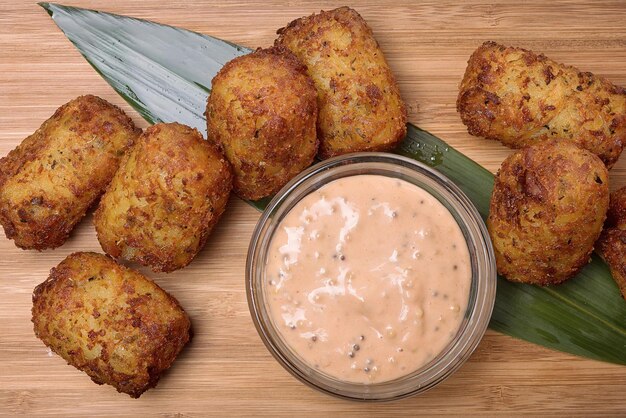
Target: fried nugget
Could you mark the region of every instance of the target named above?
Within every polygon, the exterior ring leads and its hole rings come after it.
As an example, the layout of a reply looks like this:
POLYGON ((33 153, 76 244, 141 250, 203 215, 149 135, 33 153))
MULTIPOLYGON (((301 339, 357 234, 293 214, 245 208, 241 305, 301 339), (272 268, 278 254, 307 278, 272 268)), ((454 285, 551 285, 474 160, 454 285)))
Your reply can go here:
POLYGON ((125 157, 96 210, 94 220, 98 239, 104 251, 111 256, 138 262, 157 271, 169 272, 187 266, 203 247, 211 231, 225 210, 232 186, 232 175, 230 166, 217 147, 205 140, 197 130, 177 123, 155 125, 147 129, 137 140, 136 144, 125 157))
POLYGON ((601 235, 597 245, 600 254, 610 267, 611 273, 623 296, 626 300, 626 186, 610 194, 610 203, 604 230, 601 235))
POLYGON ((275 44, 289 49, 306 65, 317 89, 319 113, 317 128, 320 141, 320 157, 325 158, 357 151, 383 151, 393 149, 406 135, 406 109, 394 77, 370 28, 362 17, 354 10, 347 7, 337 9, 297 19, 278 31, 279 36, 275 44))
POLYGON ((613 192, 610 197, 610 203, 605 226, 609 228, 618 228, 626 231, 626 186, 613 192))
POLYGON ((565 140, 551 140, 518 150, 504 161, 496 177, 487 224, 494 248, 498 272, 511 281, 542 285, 558 284, 572 277, 589 262, 594 243, 600 234, 609 203, 608 170, 597 156, 565 140))
POLYGON ((32 319, 36 336, 71 365, 88 374, 95 383, 112 385, 119 391, 136 398, 148 389, 156 386, 162 372, 169 368, 179 353, 190 339, 190 319, 176 299, 171 296, 151 280, 134 270, 123 267, 108 257, 97 253, 79 252, 69 256, 52 270, 48 279, 36 287, 33 294, 32 319))
POLYGON ((293 54, 281 48, 258 49, 252 54, 236 58, 225 65, 212 81, 212 90, 208 99, 206 112, 208 139, 220 145, 233 167, 235 175, 234 192, 242 198, 254 200, 276 193, 293 177, 313 163, 318 147, 316 131, 317 110, 316 91, 311 80, 306 74, 304 67, 293 54))
POLYGON ((13 240, 19 248, 41 250, 60 246, 66 241, 71 231, 102 193, 116 171, 121 157, 140 132, 122 110, 100 98, 93 96, 81 96, 60 107, 35 133, 28 137, 5 157, 0 160, 0 221, 8 238, 13 240))
POLYGON ((457 102, 457 109, 470 134, 500 141, 509 147, 518 148, 538 143, 550 138, 564 138, 598 155, 610 169, 617 160, 626 144, 626 89, 615 86, 605 79, 553 61, 546 57, 521 48, 506 47, 492 42, 486 42, 471 55, 461 86, 457 102))

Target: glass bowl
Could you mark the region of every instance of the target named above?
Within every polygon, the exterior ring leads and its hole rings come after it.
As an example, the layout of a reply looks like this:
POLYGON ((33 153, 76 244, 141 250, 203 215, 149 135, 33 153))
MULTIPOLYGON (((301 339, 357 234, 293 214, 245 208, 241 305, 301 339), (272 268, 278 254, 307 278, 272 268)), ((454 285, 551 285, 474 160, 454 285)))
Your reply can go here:
POLYGON ((496 287, 496 269, 493 251, 485 224, 474 206, 462 191, 451 181, 430 167, 408 158, 388 153, 355 153, 329 159, 315 165, 294 178, 273 198, 260 218, 251 238, 246 265, 246 289, 249 307, 253 321, 262 340, 270 352, 283 367, 302 382, 320 391, 346 399, 369 401, 388 401, 421 393, 442 382, 455 371, 468 359, 479 343, 488 325, 495 301, 496 287), (265 267, 271 240, 282 219, 303 197, 335 179, 361 174, 374 174, 405 180, 426 190, 448 209, 461 228, 469 250, 472 276, 468 306, 456 335, 446 348, 426 365, 395 380, 366 384, 341 381, 309 366, 285 343, 273 323, 265 301, 265 267))

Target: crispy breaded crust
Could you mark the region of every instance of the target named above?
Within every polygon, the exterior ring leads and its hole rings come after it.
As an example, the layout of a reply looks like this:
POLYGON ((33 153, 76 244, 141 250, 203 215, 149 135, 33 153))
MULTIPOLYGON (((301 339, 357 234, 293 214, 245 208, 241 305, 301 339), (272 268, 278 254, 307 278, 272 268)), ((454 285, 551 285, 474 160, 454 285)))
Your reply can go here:
POLYGON ((312 164, 318 148, 316 130, 317 110, 316 91, 312 81, 307 75, 304 67, 293 54, 282 48, 258 49, 251 54, 236 58, 226 64, 212 80, 212 90, 208 99, 206 112, 208 139, 220 145, 234 169, 234 191, 239 197, 254 200, 276 193, 293 177, 312 164))
POLYGON ((178 354, 190 339, 190 319, 176 300, 151 280, 134 270, 122 266, 102 254, 79 252, 69 256, 52 270, 48 279, 36 287, 33 294, 32 318, 36 336, 71 365, 88 374, 95 383, 112 385, 119 391, 136 398, 148 389, 156 385, 162 372, 171 366, 178 354))
POLYGON ((122 110, 100 98, 93 96, 81 96, 60 107, 51 118, 44 122, 40 128, 0 161, 0 221, 8 238, 13 240, 19 248, 41 250, 60 246, 65 242, 71 231, 101 194, 117 169, 121 157, 140 132, 122 110))
POLYGON ((604 229, 597 244, 599 253, 609 266, 613 277, 619 288, 623 297, 626 299, 626 186, 612 193, 610 199, 610 204, 604 229))
POLYGON ((507 47, 493 42, 486 42, 470 56, 457 101, 457 109, 470 134, 500 141, 509 147, 518 148, 538 143, 549 138, 564 138, 598 155, 610 169, 617 160, 626 144, 626 89, 615 86, 605 79, 553 61, 542 55, 520 48, 507 47))
POLYGON ((626 231, 626 186, 625 186, 611 193, 609 208, 607 214, 607 218, 605 226, 611 228, 618 228, 626 231))
POLYGON ((197 130, 177 123, 155 125, 147 129, 137 140, 136 144, 125 157, 95 212, 94 221, 99 242, 106 253, 114 257, 119 257, 151 267, 153 271, 169 272, 187 266, 203 247, 210 233, 225 210, 232 186, 232 175, 230 165, 216 146, 206 141, 197 130))
POLYGON ((362 17, 354 10, 347 7, 337 9, 297 19, 278 31, 279 36, 274 44, 288 48, 306 65, 318 91, 318 134, 320 141, 320 158, 326 158, 355 151, 383 151, 393 149, 406 135, 406 109, 394 77, 370 28, 362 17))
POLYGON ((517 151, 504 161, 496 177, 487 224, 494 248, 498 272, 511 281, 542 285, 558 284, 572 277, 589 262, 594 243, 600 234, 609 203, 608 170, 597 156, 566 141, 551 140, 517 151))
POLYGON ((626 230, 615 228, 610 228, 603 231, 601 236, 597 244, 599 252, 609 266, 613 278, 619 288, 624 299, 626 299, 626 230))

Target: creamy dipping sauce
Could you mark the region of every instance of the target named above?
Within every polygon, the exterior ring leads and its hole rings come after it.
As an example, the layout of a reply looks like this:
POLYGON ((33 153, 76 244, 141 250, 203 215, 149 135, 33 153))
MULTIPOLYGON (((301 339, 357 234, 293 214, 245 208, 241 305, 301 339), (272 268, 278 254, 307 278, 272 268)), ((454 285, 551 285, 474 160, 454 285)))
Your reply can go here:
POLYGON ((332 181, 300 200, 280 223, 270 243, 265 276, 268 310, 275 326, 288 346, 313 368, 343 381, 359 383, 372 383, 393 380, 417 370, 438 355, 455 338, 467 308, 471 282, 470 256, 462 231, 449 211, 434 197, 424 190, 406 181, 378 175, 357 175, 332 181))

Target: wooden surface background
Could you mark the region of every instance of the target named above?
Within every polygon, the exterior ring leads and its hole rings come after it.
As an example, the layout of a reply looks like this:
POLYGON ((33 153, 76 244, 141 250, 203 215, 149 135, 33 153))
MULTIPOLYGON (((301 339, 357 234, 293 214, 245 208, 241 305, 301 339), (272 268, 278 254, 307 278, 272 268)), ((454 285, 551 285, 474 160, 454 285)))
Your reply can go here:
MULTIPOLYGON (((33 334, 30 316, 32 289, 47 277, 49 270, 71 252, 82 250, 100 251, 90 216, 86 217, 63 248, 39 253, 19 250, 9 240, 0 239, 0 415, 161 415, 165 416, 234 415, 356 415, 486 414, 490 413, 575 415, 626 414, 626 368, 561 354, 489 331, 471 359, 445 383, 423 395, 389 404, 365 404, 338 400, 309 389, 283 370, 265 349, 252 325, 244 292, 244 265, 249 236, 260 214, 234 197, 224 218, 202 252, 188 268, 168 275, 145 272, 179 299, 193 320, 196 337, 157 386, 135 401, 107 386, 98 386, 47 349, 33 334)), ((552 58, 607 77, 618 85, 626 85, 626 1, 575 2, 571 1, 355 1, 350 4, 370 23, 397 77, 412 122, 436 134, 493 172, 510 151, 496 142, 469 137, 455 110, 457 88, 470 53, 486 39, 542 51, 552 58)), ((5 155, 64 103, 80 94, 93 93, 123 107, 141 127, 147 125, 91 68, 35 1, 0 0, 0 155, 5 155)), ((291 1, 159 1, 126 0, 70 1, 66 4, 103 10, 177 25, 253 47, 271 45, 277 28, 302 15, 339 6, 344 3, 291 1)), ((612 189, 626 184, 626 156, 611 171, 612 189)))

